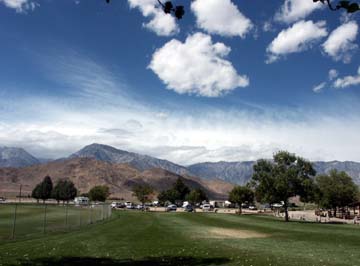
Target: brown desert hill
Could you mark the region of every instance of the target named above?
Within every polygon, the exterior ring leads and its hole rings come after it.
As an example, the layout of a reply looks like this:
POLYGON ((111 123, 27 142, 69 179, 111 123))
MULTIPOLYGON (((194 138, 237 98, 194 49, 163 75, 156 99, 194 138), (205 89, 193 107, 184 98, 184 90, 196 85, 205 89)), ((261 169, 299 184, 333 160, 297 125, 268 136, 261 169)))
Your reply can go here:
POLYGON ((191 188, 200 188, 204 190, 211 199, 227 199, 229 191, 233 188, 232 184, 219 180, 208 180, 188 175, 179 175, 163 169, 161 168, 155 168, 141 172, 140 177, 142 181, 151 185, 157 189, 157 191, 161 191, 170 188, 178 178, 182 179, 187 186, 191 188))
POLYGON ((132 199, 132 187, 137 184, 149 184, 158 192, 170 188, 177 178, 181 178, 190 188, 201 188, 205 190, 211 199, 225 199, 233 185, 222 181, 212 180, 204 180, 196 177, 186 176, 181 176, 160 168, 149 169, 142 172, 127 164, 115 164, 97 160, 90 158, 73 158, 73 159, 53 161, 45 164, 37 165, 21 168, 0 168, 0 196, 6 197, 18 195, 20 183, 22 186, 23 195, 30 195, 33 188, 47 175, 51 176, 54 183, 63 178, 67 178, 71 180, 82 193, 87 192, 95 185, 105 185, 109 186, 112 197, 128 199, 132 199))

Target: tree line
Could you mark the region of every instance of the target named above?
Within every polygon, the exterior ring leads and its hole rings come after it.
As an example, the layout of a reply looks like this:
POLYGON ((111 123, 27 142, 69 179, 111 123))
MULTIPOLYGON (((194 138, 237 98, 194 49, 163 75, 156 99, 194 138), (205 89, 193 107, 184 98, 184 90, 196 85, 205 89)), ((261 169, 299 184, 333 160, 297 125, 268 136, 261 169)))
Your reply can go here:
MULTIPOLYGON (((182 178, 178 178, 170 189, 161 191, 158 195, 157 198, 160 204, 164 205, 172 203, 181 203, 184 201, 188 201, 190 204, 195 205, 204 201, 208 201, 209 199, 205 191, 200 188, 190 189, 184 182, 182 178)), ((154 190, 151 186, 147 185, 138 185, 133 187, 133 195, 143 204, 149 201, 155 197, 154 190)))
MULTIPOLYGON (((315 203, 321 208, 333 210, 335 217, 337 210, 342 209, 343 210, 350 205, 360 200, 359 188, 348 174, 342 171, 332 170, 327 174, 316 175, 316 172, 311 162, 286 151, 280 151, 275 153, 272 160, 260 159, 253 167, 254 172, 250 182, 244 186, 236 186, 230 191, 228 199, 232 203, 237 205, 241 215, 243 204, 252 204, 255 200, 260 203, 281 203, 285 214, 285 221, 289 221, 289 216, 288 209, 290 205, 289 199, 298 196, 303 203, 315 203)), ((206 192, 199 188, 191 190, 186 186, 181 178, 178 178, 172 187, 159 193, 158 198, 160 204, 183 202, 185 200, 194 205, 208 200, 206 192)), ((143 204, 148 201, 155 192, 149 185, 137 185, 134 190, 134 194, 143 204)))
MULTIPOLYGON (((46 200, 51 199, 55 199, 59 204, 61 200, 63 203, 67 203, 75 198, 79 193, 78 189, 77 189, 72 181, 67 179, 60 179, 54 187, 52 180, 50 176, 46 176, 40 183, 36 185, 32 192, 32 198, 35 198, 38 202, 42 200, 44 204, 46 200)), ((86 196, 92 201, 99 201, 103 202, 107 199, 110 194, 108 186, 94 186, 88 193, 84 193, 80 196, 86 196)))
POLYGON ((327 174, 316 175, 316 172, 311 162, 286 151, 280 151, 275 153, 272 160, 259 160, 253 167, 254 173, 250 182, 245 186, 235 186, 229 195, 229 201, 239 204, 240 212, 242 203, 251 203, 255 199, 261 203, 282 203, 285 214, 285 221, 289 221, 289 216, 288 211, 290 198, 298 196, 303 203, 315 203, 321 208, 333 210, 335 216, 338 209, 344 210, 347 207, 360 200, 359 188, 348 174, 343 171, 332 170, 327 174))
MULTIPOLYGON (((230 191, 228 199, 231 202, 238 205, 240 215, 242 211, 241 206, 245 203, 250 204, 256 201, 260 203, 282 203, 285 215, 285 221, 289 221, 289 215, 288 211, 290 198, 298 196, 303 203, 316 203, 320 208, 324 208, 333 211, 335 217, 338 210, 343 210, 352 204, 360 201, 360 197, 359 188, 348 174, 342 171, 332 170, 327 174, 317 175, 315 170, 311 162, 286 151, 280 151, 275 153, 272 160, 260 159, 253 167, 254 172, 250 181, 244 186, 236 186, 230 191)), ((195 205, 209 200, 207 193, 203 189, 199 188, 190 189, 184 182, 183 178, 179 177, 175 182, 171 188, 161 191, 157 196, 159 203, 163 205, 171 203, 179 204, 187 200, 190 204, 195 205)), ((36 186, 32 192, 32 197, 36 199, 45 201, 51 198, 59 201, 68 202, 74 199, 78 195, 78 191, 74 184, 70 180, 64 179, 60 179, 54 187, 50 176, 46 176, 41 183, 36 186)), ((150 201, 156 197, 156 192, 152 187, 146 184, 140 184, 133 187, 133 195, 143 204, 150 201)), ((95 186, 87 193, 81 195, 86 196, 93 201, 105 201, 110 194, 108 186, 95 186)))

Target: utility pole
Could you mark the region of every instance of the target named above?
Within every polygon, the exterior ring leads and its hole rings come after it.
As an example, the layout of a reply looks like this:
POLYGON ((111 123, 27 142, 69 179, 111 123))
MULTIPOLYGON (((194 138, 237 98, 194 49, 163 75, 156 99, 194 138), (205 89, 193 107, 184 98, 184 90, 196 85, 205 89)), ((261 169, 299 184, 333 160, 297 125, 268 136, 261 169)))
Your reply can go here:
POLYGON ((22 184, 20 184, 19 198, 19 203, 21 203, 22 191, 22 184))

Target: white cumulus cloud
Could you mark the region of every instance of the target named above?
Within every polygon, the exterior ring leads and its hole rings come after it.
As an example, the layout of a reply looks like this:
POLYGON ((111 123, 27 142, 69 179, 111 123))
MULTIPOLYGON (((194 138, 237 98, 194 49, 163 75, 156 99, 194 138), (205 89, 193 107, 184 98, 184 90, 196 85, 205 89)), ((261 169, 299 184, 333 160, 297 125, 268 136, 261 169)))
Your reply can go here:
POLYGON ((149 66, 167 86, 167 88, 181 94, 192 94, 209 97, 217 97, 233 90, 238 87, 245 87, 249 85, 249 80, 247 76, 238 74, 231 62, 223 58, 230 53, 231 49, 222 43, 213 43, 209 35, 201 33, 197 33, 188 36, 184 43, 174 39, 165 44, 162 48, 158 49, 152 56, 152 60, 149 66))
POLYGON ((230 0, 196 0, 191 3, 191 9, 195 14, 198 27, 212 34, 218 34, 222 36, 239 36, 243 38, 246 34, 253 26, 252 22, 240 12, 237 6, 230 0))
POLYGON ((34 10, 37 5, 35 2, 28 0, 0 0, 0 3, 2 3, 9 8, 11 8, 17 10, 15 11, 20 13, 25 12, 29 10, 34 10))
POLYGON ((276 14, 274 19, 281 22, 290 23, 303 19, 309 15, 316 10, 322 8, 323 6, 320 2, 316 3, 310 0, 285 0, 284 3, 280 9, 276 14))
POLYGON ((351 86, 360 85, 360 65, 357 72, 357 75, 351 76, 344 76, 346 77, 336 79, 334 83, 334 87, 337 88, 345 88, 351 86))
POLYGON ((333 31, 332 31, 327 40, 323 43, 323 47, 324 51, 336 61, 342 61, 345 63, 350 63, 352 55, 359 46, 354 42, 356 39, 358 32, 358 24, 354 21, 350 21, 340 26, 333 31))
POLYGON ((138 8, 141 12, 144 17, 150 17, 151 20, 147 23, 142 24, 144 27, 154 32, 160 36, 168 36, 173 35, 179 32, 179 29, 174 17, 169 14, 165 14, 161 8, 156 1, 152 0, 128 0, 129 4, 131 8, 138 8))
POLYGON ((326 24, 325 21, 320 21, 316 23, 310 20, 311 21, 300 21, 296 23, 292 26, 280 32, 267 48, 267 52, 268 56, 267 63, 271 63, 277 60, 281 57, 291 53, 295 53, 303 51, 308 49, 313 43, 326 36, 327 36, 326 24))

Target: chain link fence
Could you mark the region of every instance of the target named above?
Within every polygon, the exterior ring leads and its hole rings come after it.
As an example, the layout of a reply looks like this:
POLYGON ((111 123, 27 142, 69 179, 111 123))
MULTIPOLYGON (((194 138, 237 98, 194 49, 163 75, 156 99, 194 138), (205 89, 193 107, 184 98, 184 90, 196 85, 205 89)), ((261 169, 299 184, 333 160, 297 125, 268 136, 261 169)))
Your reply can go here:
POLYGON ((110 204, 95 204, 83 206, 76 206, 72 204, 59 205, 53 204, 37 204, 13 203, 11 204, 0 204, 0 240, 17 239, 15 238, 27 237, 40 234, 44 234, 56 231, 68 231, 88 225, 110 218, 112 210, 110 204))

